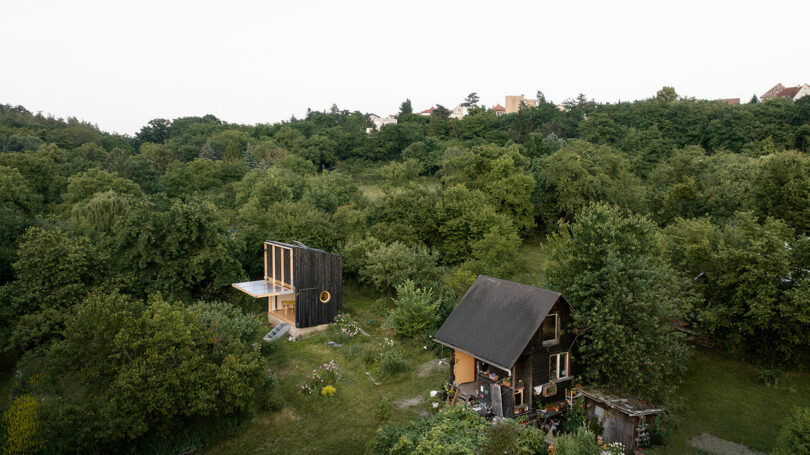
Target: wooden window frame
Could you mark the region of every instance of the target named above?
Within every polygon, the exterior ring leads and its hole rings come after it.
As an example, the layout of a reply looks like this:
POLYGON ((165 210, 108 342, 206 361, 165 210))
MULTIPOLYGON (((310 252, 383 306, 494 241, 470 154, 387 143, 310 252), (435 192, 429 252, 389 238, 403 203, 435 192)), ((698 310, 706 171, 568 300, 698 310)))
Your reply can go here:
POLYGON ((565 380, 571 377, 570 364, 570 352, 564 351, 565 352, 560 352, 549 355, 549 382, 555 382, 565 380), (565 355, 565 368, 566 376, 560 376, 561 367, 561 363, 560 361, 563 355, 565 355), (552 376, 552 365, 556 366, 556 377, 552 376))
POLYGON ((541 325, 540 332, 540 337, 541 341, 544 346, 549 346, 558 344, 560 341, 560 316, 558 312, 556 313, 551 313, 546 316, 546 319, 550 317, 554 316, 555 320, 555 333, 554 339, 544 340, 543 337, 543 326, 545 322, 545 318, 541 325))

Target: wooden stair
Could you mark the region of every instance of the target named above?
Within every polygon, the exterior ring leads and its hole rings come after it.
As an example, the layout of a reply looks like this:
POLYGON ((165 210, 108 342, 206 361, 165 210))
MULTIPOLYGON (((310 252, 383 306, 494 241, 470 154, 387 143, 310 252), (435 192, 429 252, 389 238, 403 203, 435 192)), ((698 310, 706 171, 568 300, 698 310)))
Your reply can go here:
POLYGON ((276 340, 280 338, 290 330, 291 326, 289 323, 283 322, 277 325, 266 335, 262 338, 266 342, 271 342, 276 340))

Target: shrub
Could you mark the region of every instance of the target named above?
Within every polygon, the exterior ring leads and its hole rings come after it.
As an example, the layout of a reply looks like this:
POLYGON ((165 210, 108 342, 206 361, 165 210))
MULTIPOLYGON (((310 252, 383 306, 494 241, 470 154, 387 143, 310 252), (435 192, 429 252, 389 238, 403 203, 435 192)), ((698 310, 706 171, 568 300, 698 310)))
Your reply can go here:
POLYGON ((578 428, 586 424, 586 417, 584 401, 584 397, 578 397, 568 409, 565 414, 564 428, 566 432, 573 432, 578 428))
POLYGON ((803 408, 795 407, 787 421, 778 434, 776 446, 770 454, 774 455, 803 454, 810 453, 810 408, 803 408))
POLYGON ((352 319, 350 315, 344 313, 340 313, 334 318, 334 323, 339 329, 341 333, 346 335, 348 338, 352 338, 356 336, 361 333, 361 329, 358 323, 352 319))
POLYGON ((44 447, 38 438, 39 423, 37 417, 38 401, 30 395, 21 395, 15 399, 11 406, 3 415, 2 420, 2 424, 5 435, 5 443, 3 446, 3 453, 8 454, 28 454, 35 453, 44 447))
POLYGON ((308 373, 306 377, 305 383, 300 386, 300 388, 303 392, 311 395, 326 385, 332 385, 338 382, 342 377, 342 376, 334 360, 331 361, 322 365, 308 373))
POLYGON ((394 300, 395 308, 389 313, 388 324, 398 336, 412 338, 426 336, 430 331, 434 330, 439 319, 437 312, 440 301, 434 295, 431 288, 417 288, 412 280, 407 280, 396 287, 397 296, 394 300))
POLYGON ((277 378, 273 372, 267 371, 265 376, 263 392, 261 403, 261 408, 267 411, 277 411, 283 408, 284 402, 283 394, 278 392, 278 382, 277 378))
POLYGON ((331 397, 335 395, 336 391, 336 388, 330 385, 329 385, 322 387, 320 394, 323 396, 331 397))
POLYGON ((560 434, 554 438, 554 455, 599 455, 601 450, 596 441, 595 435, 584 426, 580 426, 575 432, 560 434))
POLYGON ((382 398, 375 407, 374 411, 374 415, 377 421, 381 422, 385 422, 390 418, 391 414, 391 404, 389 400, 385 398, 382 398))
POLYGON ((383 350, 380 356, 380 361, 379 368, 382 375, 390 377, 405 371, 407 367, 407 364, 400 350, 390 347, 383 350))
POLYGON ((511 453, 515 453, 517 448, 518 428, 512 423, 502 422, 487 429, 487 439, 481 448, 480 454, 485 455, 497 455, 511 453))

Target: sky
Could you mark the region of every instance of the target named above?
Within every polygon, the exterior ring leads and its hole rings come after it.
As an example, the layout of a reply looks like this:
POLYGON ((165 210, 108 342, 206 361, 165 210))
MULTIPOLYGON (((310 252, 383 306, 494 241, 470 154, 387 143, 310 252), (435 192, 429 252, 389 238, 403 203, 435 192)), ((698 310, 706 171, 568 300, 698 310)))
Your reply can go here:
POLYGON ((416 111, 438 104, 451 108, 476 91, 485 105, 504 104, 504 96, 524 94, 532 99, 539 89, 556 104, 581 93, 601 103, 649 98, 663 86, 673 86, 681 96, 711 99, 740 97, 745 101, 780 82, 787 86, 810 81, 810 59, 807 54, 810 1, 586 1, 356 1, 118 1, 73 1, 0 0, 0 104, 22 105, 31 111, 88 121, 107 131, 133 135, 151 119, 210 114, 230 123, 273 123, 337 104, 339 108, 383 115, 396 113, 401 102, 409 97, 416 111))

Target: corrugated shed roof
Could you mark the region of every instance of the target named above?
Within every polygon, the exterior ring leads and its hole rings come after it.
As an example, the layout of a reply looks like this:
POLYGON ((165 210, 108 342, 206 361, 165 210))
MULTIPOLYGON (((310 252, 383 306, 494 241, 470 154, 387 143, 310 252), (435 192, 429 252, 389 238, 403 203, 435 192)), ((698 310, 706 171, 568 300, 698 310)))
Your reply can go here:
POLYGON ((554 305, 561 297, 561 293, 481 275, 478 277, 435 335, 436 341, 461 350, 490 363, 503 368, 511 368, 539 328, 541 323, 554 305))
POLYGON ((632 397, 621 397, 607 393, 598 388, 574 388, 574 392, 580 393, 590 398, 631 416, 641 416, 660 413, 665 411, 653 403, 632 397))

